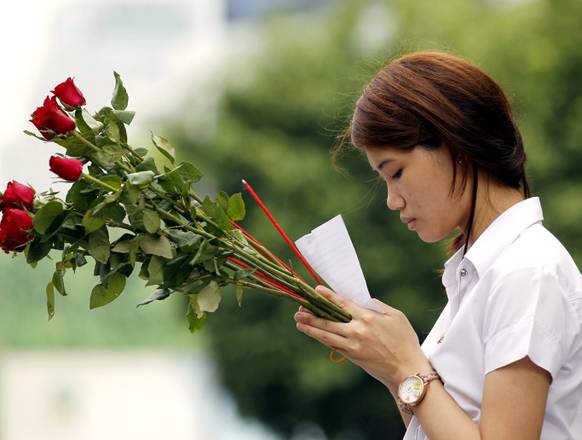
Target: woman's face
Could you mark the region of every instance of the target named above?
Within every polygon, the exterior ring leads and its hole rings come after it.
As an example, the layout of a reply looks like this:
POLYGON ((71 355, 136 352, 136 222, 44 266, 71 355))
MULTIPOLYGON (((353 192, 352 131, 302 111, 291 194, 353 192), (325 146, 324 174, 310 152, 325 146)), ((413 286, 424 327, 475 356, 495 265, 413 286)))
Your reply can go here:
MULTIPOLYGON (((466 190, 459 198, 460 188, 451 195, 451 189, 453 174, 449 150, 444 146, 432 151, 420 146, 407 151, 390 148, 367 148, 366 153, 370 164, 386 182, 388 191, 387 198, 388 209, 399 211, 401 221, 406 224, 410 230, 415 230, 422 240, 430 243, 438 241, 444 238, 457 228, 463 229, 467 222, 470 205, 470 193, 466 190)), ((457 174, 457 186, 460 187, 462 177, 459 168, 457 174)))

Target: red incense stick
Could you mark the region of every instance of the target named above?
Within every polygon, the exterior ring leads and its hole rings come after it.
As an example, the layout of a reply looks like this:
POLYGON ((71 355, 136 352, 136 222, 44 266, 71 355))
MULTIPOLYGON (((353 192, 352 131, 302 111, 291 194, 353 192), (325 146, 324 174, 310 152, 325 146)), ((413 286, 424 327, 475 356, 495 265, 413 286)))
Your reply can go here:
POLYGON ((284 239, 288 245, 299 259, 315 280, 317 284, 322 284, 313 270, 296 247, 293 242, 289 239, 287 235, 283 230, 270 212, 261 200, 254 190, 246 180, 242 179, 242 181, 245 187, 250 193, 260 207, 284 239))

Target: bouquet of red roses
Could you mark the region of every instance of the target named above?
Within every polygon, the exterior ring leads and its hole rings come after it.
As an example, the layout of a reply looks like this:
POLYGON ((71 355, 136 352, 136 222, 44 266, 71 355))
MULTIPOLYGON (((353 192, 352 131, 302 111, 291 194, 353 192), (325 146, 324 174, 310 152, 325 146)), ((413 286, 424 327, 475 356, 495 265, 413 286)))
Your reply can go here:
POLYGON ((134 117, 134 112, 127 110, 128 94, 119 75, 114 71, 115 83, 111 104, 92 114, 85 109, 85 98, 71 78, 56 86, 52 93, 32 114, 31 120, 41 135, 24 131, 44 142, 54 142, 64 148, 64 154, 52 156, 49 163, 50 170, 65 181, 73 182, 64 199, 51 190, 37 194, 33 188, 15 181, 9 182, 0 199, 2 218, 0 225, 0 247, 6 252, 22 252, 32 267, 54 251, 59 251, 54 273, 46 288, 49 319, 54 316, 55 292, 66 295, 63 278, 66 271, 94 261, 94 275, 98 279, 90 294, 90 307, 95 308, 110 303, 123 292, 128 277, 137 269, 140 278, 159 289, 140 306, 178 293, 187 297, 187 316, 191 332, 201 327, 208 312, 217 311, 221 298, 221 286, 234 285, 239 305, 245 288, 293 300, 322 317, 335 321, 350 321, 349 314, 319 294, 296 273, 237 223, 245 217, 245 207, 241 193, 230 195, 220 191, 215 198, 198 196, 195 186, 203 176, 196 166, 188 162, 176 163, 172 147, 165 138, 152 134, 152 143, 168 163, 160 170, 146 148, 133 148, 128 143, 126 127, 134 117))

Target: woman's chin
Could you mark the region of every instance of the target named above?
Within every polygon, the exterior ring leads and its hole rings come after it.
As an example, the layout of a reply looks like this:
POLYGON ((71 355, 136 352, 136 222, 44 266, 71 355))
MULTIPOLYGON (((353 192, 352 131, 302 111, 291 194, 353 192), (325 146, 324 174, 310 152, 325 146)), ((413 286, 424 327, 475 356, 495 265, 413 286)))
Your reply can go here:
POLYGON ((416 231, 419 237, 423 242, 428 243, 435 243, 440 241, 448 235, 446 234, 439 233, 435 231, 426 231, 422 229, 417 228, 416 231))

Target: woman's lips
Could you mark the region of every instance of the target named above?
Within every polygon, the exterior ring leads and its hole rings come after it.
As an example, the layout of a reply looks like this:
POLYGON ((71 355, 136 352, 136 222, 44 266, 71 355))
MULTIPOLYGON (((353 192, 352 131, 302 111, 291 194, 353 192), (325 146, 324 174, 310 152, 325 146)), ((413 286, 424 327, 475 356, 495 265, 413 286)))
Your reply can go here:
POLYGON ((408 217, 401 217, 401 221, 407 225, 410 230, 414 230, 416 223, 416 218, 408 217))

